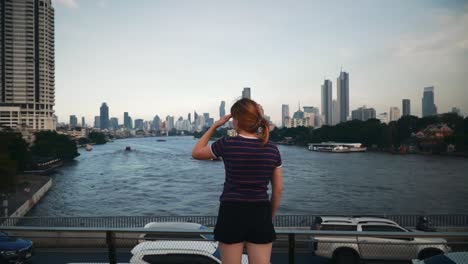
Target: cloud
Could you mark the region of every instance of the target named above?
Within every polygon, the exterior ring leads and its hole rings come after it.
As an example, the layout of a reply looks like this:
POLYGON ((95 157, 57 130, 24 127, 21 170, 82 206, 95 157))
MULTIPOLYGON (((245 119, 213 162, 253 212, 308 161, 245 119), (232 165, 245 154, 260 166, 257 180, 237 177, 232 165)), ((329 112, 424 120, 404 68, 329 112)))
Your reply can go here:
POLYGON ((77 0, 53 0, 54 5, 60 5, 64 6, 68 8, 78 8, 78 5, 77 0))
POLYGON ((398 57, 426 56, 433 57, 439 55, 439 56, 454 55, 467 52, 468 50, 468 13, 464 12, 461 14, 442 12, 443 11, 436 13, 435 17, 433 18, 437 29, 431 32, 432 33, 420 34, 416 33, 411 35, 402 36, 399 41, 394 50, 394 55, 398 57))

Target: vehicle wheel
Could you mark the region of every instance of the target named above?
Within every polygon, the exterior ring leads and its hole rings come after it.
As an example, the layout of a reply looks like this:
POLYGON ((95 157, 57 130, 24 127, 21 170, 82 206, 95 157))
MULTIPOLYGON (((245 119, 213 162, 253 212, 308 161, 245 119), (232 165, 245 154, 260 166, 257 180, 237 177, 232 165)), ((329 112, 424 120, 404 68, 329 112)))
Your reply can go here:
POLYGON ((443 254, 443 252, 437 249, 428 249, 423 251, 422 251, 419 255, 418 259, 422 260, 438 255, 443 254))
POLYGON ((355 250, 351 249, 340 249, 336 251, 335 251, 333 255, 332 262, 334 264, 358 264, 360 260, 358 255, 355 250))

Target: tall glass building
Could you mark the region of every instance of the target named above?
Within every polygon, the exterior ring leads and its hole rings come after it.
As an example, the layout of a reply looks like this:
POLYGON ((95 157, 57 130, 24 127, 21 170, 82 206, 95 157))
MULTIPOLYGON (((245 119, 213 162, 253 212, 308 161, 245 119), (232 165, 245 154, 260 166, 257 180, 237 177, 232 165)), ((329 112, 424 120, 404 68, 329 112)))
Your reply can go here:
POLYGON ((346 122, 349 115, 349 74, 346 72, 341 71, 339 76, 337 79, 337 99, 339 106, 339 121, 342 122, 346 122))
POLYGON ((433 86, 431 87, 425 87, 424 90, 422 101, 422 116, 424 117, 428 116, 437 115, 437 108, 434 102, 434 88, 433 86))
POLYGON ((321 104, 322 108, 321 112, 324 117, 324 124, 327 125, 332 125, 332 82, 329 80, 325 80, 323 85, 321 87, 321 104))

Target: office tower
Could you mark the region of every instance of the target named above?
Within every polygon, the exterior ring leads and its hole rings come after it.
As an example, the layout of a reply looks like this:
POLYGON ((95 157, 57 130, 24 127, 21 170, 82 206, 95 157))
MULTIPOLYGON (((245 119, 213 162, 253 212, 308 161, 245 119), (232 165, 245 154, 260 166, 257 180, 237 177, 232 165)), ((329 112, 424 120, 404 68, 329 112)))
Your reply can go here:
POLYGON ((332 103, 332 125, 334 125, 338 124, 340 119, 339 110, 339 105, 337 100, 333 100, 332 103))
POLYGON ((153 118, 152 127, 154 131, 160 131, 161 129, 161 120, 159 116, 157 115, 153 118))
POLYGON ((70 123, 69 121, 70 127, 76 127, 78 123, 76 115, 70 115, 70 123))
POLYGON ((112 117, 111 119, 110 117, 109 123, 109 127, 113 130, 119 129, 118 128, 118 118, 114 117, 112 117))
POLYGON ((407 116, 411 115, 411 112, 410 99, 403 99, 402 102, 403 116, 407 116))
POLYGON ((283 104, 282 107, 282 113, 281 117, 282 121, 282 127, 285 127, 285 123, 286 117, 289 117, 289 105, 285 104, 283 104))
POLYGON ((132 129, 133 126, 132 125, 133 121, 132 123, 132 119, 129 115, 128 112, 124 112, 124 127, 128 129, 132 129))
POLYGON ((226 115, 225 110, 225 101, 221 101, 220 107, 219 108, 219 112, 220 118, 226 115))
POLYGON ((242 98, 246 98, 251 99, 251 88, 247 87, 245 89, 244 87, 242 94, 242 98))
POLYGON ((321 96, 322 110, 322 114, 324 117, 324 124, 327 125, 332 125, 332 82, 329 80, 325 80, 323 85, 321 87, 321 96))
POLYGON ((108 129, 109 127, 109 108, 105 102, 101 104, 100 111, 100 127, 103 131, 103 129, 108 129))
POLYGON ((428 116, 437 115, 437 108, 434 101, 434 87, 425 87, 424 89, 422 101, 422 116, 424 117, 428 116))
POLYGON ((35 130, 55 130, 56 126, 54 116, 55 94, 55 84, 54 9, 50 0, 16 0, 12 1, 0 0, 0 7, 0 124, 13 128, 23 125, 35 130))
POLYGON ((401 116, 400 109, 397 107, 391 107, 390 110, 390 122, 394 121, 398 121, 399 120, 401 116))
POLYGON ((83 128, 86 127, 85 121, 85 117, 82 117, 81 124, 81 125, 83 128))
POLYGON ((100 116, 95 116, 94 121, 94 128, 100 128, 100 116))
POLYGON ((209 113, 203 113, 204 121, 205 122, 201 125, 204 127, 209 127, 208 125, 209 117, 210 119, 209 113))
POLYGON ((353 120, 358 120, 365 121, 371 119, 376 118, 376 113, 375 109, 371 108, 366 108, 368 107, 364 106, 352 111, 352 115, 351 115, 353 120))
POLYGON ((188 113, 188 120, 190 124, 191 122, 191 113, 188 113))
POLYGON ((309 126, 314 127, 318 127, 321 125, 320 118, 321 120, 320 112, 318 107, 308 106, 304 106, 303 109, 304 114, 304 118, 309 118, 309 126))
POLYGON ((134 123, 135 130, 143 130, 144 124, 144 120, 142 119, 136 119, 134 123))
POLYGON ((346 122, 349 115, 349 74, 346 72, 341 71, 339 76, 337 80, 337 99, 339 106, 339 121, 342 122, 346 122))

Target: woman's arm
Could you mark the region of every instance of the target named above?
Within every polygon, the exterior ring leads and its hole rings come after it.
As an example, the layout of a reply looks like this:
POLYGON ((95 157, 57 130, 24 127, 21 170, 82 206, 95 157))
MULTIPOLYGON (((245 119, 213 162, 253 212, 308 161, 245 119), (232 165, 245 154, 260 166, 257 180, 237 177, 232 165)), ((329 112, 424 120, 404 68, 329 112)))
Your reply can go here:
POLYGON ((215 132, 217 128, 225 124, 231 117, 231 115, 226 115, 219 120, 214 123, 203 135, 198 141, 194 147, 192 152, 192 156, 194 159, 203 160, 214 158, 208 145, 208 142, 215 132))
POLYGON ((272 195, 271 199, 272 213, 272 218, 274 218, 277 210, 279 207, 282 194, 282 171, 281 167, 277 167, 274 171, 273 174, 271 184, 272 182, 272 195))

